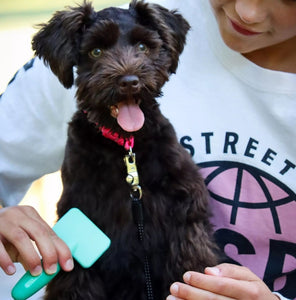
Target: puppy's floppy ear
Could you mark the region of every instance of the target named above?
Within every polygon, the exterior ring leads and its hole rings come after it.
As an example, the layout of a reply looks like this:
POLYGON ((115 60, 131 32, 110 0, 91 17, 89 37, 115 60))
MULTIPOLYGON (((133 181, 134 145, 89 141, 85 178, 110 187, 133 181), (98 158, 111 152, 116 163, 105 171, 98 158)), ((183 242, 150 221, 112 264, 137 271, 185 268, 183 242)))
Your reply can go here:
POLYGON ((33 38, 32 43, 32 47, 38 57, 43 58, 46 64, 47 62, 52 70, 66 88, 70 88, 74 84, 73 67, 78 62, 79 56, 79 48, 81 37, 84 31, 92 22, 95 13, 91 4, 85 1, 81 6, 73 8, 70 7, 68 10, 56 12, 49 22, 46 24, 41 24, 41 29, 33 38))
POLYGON ((164 43, 164 47, 168 50, 171 56, 172 62, 169 71, 174 74, 178 66, 179 56, 183 51, 186 40, 186 35, 190 27, 187 21, 175 10, 169 10, 157 4, 146 3, 145 4, 143 0, 139 1, 133 0, 130 4, 130 9, 135 9, 138 15, 138 19, 139 23, 152 29, 157 31, 164 43))

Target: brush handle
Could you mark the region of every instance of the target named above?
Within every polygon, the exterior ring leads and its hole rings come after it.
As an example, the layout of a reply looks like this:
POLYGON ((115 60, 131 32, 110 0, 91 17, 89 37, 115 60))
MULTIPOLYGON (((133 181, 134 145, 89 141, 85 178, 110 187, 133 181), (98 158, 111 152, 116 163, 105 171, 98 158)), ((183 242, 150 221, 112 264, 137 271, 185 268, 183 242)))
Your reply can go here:
POLYGON ((44 270, 43 270, 41 274, 37 276, 32 276, 29 271, 27 271, 14 287, 12 291, 12 297, 16 300, 24 300, 28 298, 37 292, 42 288, 57 275, 60 270, 60 267, 58 263, 56 273, 55 273, 51 275, 46 274, 44 270))

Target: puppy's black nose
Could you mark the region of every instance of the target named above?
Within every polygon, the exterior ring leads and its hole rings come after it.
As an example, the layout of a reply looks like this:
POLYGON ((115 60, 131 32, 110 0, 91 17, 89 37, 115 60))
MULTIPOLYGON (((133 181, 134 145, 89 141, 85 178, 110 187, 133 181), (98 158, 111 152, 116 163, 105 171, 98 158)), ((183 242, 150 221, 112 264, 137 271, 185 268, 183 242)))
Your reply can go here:
POLYGON ((140 87, 139 79, 138 76, 134 75, 125 75, 120 78, 119 83, 120 92, 124 94, 127 94, 132 93, 130 94, 136 93, 139 91, 140 87))

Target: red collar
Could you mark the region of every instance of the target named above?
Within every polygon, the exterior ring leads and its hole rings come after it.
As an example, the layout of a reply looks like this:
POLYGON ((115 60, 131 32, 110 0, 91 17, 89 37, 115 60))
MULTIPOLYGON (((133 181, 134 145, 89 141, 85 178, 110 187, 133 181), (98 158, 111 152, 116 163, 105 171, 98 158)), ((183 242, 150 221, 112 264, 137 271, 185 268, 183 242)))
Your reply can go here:
MULTIPOLYGON (((99 129, 104 137, 116 142, 118 145, 123 146, 126 150, 130 150, 134 145, 134 137, 132 136, 128 138, 124 138, 120 137, 118 133, 112 133, 111 130, 102 126, 103 127, 99 127, 99 129)), ((83 109, 83 113, 87 115, 87 111, 83 109)), ((96 127, 98 127, 98 125, 99 124, 95 123, 96 127)))
POLYGON ((103 136, 111 140, 116 142, 118 145, 123 146, 126 150, 130 150, 130 148, 133 148, 134 144, 134 137, 132 136, 128 138, 124 138, 120 137, 118 133, 112 133, 110 129, 104 127, 100 127, 100 130, 103 136))

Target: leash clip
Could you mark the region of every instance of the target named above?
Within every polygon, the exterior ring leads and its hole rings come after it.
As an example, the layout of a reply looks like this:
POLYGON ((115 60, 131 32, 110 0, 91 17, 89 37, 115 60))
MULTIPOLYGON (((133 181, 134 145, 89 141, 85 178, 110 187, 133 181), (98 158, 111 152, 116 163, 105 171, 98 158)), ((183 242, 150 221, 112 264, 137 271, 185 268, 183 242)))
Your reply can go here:
POLYGON ((136 164, 136 158, 135 153, 133 153, 131 147, 130 150, 128 154, 124 156, 124 161, 127 168, 127 173, 126 182, 130 185, 132 189, 131 193, 131 197, 136 197, 140 199, 141 199, 142 195, 142 190, 139 184, 139 177, 136 164))

